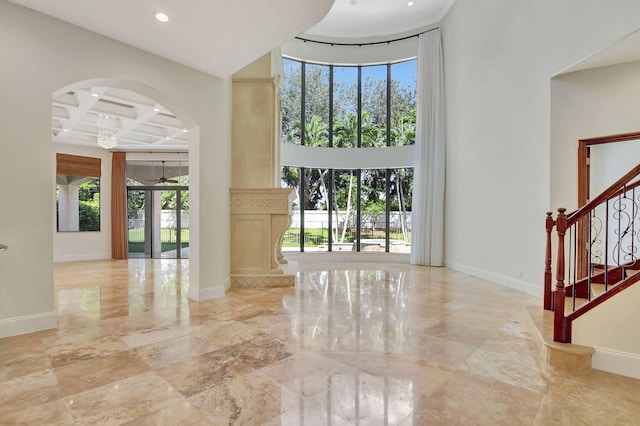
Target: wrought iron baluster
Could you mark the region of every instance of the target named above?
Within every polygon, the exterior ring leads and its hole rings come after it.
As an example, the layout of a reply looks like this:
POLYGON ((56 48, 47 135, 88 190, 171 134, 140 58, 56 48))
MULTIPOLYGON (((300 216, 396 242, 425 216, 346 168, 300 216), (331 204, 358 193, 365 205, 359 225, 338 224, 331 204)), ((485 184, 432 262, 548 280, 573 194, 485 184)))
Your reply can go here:
POLYGON ((573 261, 569 263, 569 269, 571 269, 571 263, 573 263, 573 281, 572 283, 569 277, 569 280, 572 287, 572 311, 575 311, 576 307, 576 293, 577 271, 577 263, 578 249, 577 240, 578 228, 580 220, 573 225, 569 229, 569 243, 570 257, 571 255, 571 247, 573 247, 573 261))
MULTIPOLYGON (((635 236, 635 227, 636 215, 638 210, 635 201, 635 186, 632 190, 631 205, 632 210, 631 219, 631 251, 630 249, 631 256, 629 260, 629 266, 635 265, 636 261, 635 248, 634 242, 635 236)), ((625 274, 624 278, 626 278, 626 268, 625 270, 625 274)))
POLYGON ((604 274, 605 292, 607 291, 608 287, 609 278, 608 273, 609 273, 608 262, 608 258, 609 252, 608 254, 609 228, 609 201, 608 198, 605 202, 605 239, 604 262, 604 274))
POLYGON ((589 269, 587 269, 587 300, 591 302, 591 278, 593 271, 593 226, 593 220, 595 213, 595 208, 589 212, 589 251, 587 254, 589 261, 589 269))
POLYGON ((617 257, 616 264, 621 267, 621 256, 620 258, 621 252, 621 245, 622 241, 621 228, 621 218, 622 214, 621 213, 622 195, 618 195, 618 210, 617 212, 618 220, 617 237, 618 235, 617 252, 617 257))

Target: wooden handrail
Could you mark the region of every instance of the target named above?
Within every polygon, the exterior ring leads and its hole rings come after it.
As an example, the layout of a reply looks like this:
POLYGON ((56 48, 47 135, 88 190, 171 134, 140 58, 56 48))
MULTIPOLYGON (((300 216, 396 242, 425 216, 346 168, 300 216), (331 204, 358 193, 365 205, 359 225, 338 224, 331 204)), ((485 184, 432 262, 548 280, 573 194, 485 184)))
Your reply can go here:
POLYGON ((640 174, 640 163, 632 169, 617 181, 611 185, 604 191, 589 202, 567 216, 567 226, 571 226, 577 222, 582 217, 588 214, 592 210, 605 201, 615 196, 622 190, 622 186, 629 182, 634 178, 640 174))
POLYGON ((635 274, 612 287, 611 289, 595 297, 591 302, 581 306, 571 313, 566 316, 568 322, 570 322, 599 305, 608 299, 614 296, 638 281, 640 281, 640 274, 635 274))
POLYGON ((640 186, 640 179, 636 181, 627 185, 620 189, 610 197, 608 198, 614 198, 619 196, 626 191, 634 189, 640 186))
MULTIPOLYGON (((579 227, 573 233, 584 232, 580 229, 588 225, 591 218, 586 219, 597 207, 608 201, 640 186, 640 163, 623 176, 592 200, 572 213, 566 214, 566 209, 560 208, 555 222, 551 213, 547 213, 546 223, 547 241, 545 256, 545 268, 544 309, 552 307, 554 314, 554 341, 569 343, 571 339, 571 329, 573 320, 614 295, 636 282, 640 282, 640 273, 625 280, 624 273, 625 265, 620 265, 622 272, 623 281, 616 284, 612 290, 606 292, 569 314, 565 316, 565 296, 570 293, 575 297, 578 286, 576 279, 585 276, 588 283, 588 291, 590 292, 592 276, 591 271, 590 249, 578 248, 584 246, 579 236, 573 247, 574 252, 573 257, 569 253, 569 262, 573 262, 573 283, 569 277, 569 291, 564 283, 567 263, 565 256, 565 236, 573 226, 579 227), (558 238, 556 269, 556 284, 552 295, 547 294, 551 286, 550 268, 551 264, 551 241, 550 234, 555 226, 558 238)), ((569 248, 573 244, 569 240, 569 248)))

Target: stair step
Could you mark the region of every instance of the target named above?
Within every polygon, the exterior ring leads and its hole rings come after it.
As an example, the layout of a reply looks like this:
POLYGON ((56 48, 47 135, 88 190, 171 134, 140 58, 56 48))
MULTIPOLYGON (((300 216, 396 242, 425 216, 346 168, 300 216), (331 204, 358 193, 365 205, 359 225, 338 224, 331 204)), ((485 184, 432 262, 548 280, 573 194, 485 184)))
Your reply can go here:
POLYGON ((574 344, 557 343, 553 341, 553 327, 554 315, 552 311, 546 311, 537 306, 527 306, 526 309, 528 313, 527 317, 531 324, 537 332, 536 336, 542 352, 545 358, 546 363, 552 366, 556 369, 572 373, 576 372, 581 373, 589 371, 591 367, 592 356, 595 348, 574 344))
POLYGON ((575 308, 574 310, 573 302, 574 298, 570 296, 566 296, 568 297, 565 297, 565 315, 567 315, 571 313, 588 302, 588 300, 589 299, 576 297, 575 300, 575 308))
MULTIPOLYGON (((604 284, 595 283, 591 283, 591 297, 592 299, 602 294, 607 290, 610 290, 616 283, 608 285, 608 289, 604 284)), ((565 302, 565 314, 571 313, 574 309, 573 308, 573 300, 572 296, 567 296, 565 302)), ((585 298, 576 297, 576 302, 575 309, 577 309, 589 301, 585 298)), ((630 275, 634 274, 639 271, 633 271, 630 275)))
POLYGON ((605 292, 605 290, 606 286, 603 284, 596 284, 592 283, 591 286, 591 292, 592 298, 596 297, 601 294, 605 292))

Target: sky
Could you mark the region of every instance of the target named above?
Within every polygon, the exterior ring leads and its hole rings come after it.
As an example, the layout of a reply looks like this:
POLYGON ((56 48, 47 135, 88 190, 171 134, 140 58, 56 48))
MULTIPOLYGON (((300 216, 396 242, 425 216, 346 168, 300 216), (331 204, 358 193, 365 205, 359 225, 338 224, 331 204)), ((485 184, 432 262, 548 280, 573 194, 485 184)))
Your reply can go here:
MULTIPOLYGON (((392 64, 392 78, 400 81, 401 85, 415 90, 415 86, 417 71, 417 60, 408 61, 392 64)), ((342 83, 350 81, 355 82, 357 77, 357 67, 353 66, 336 66, 334 69, 334 81, 337 83, 342 83)), ((368 77, 375 80, 386 78, 386 65, 375 65, 371 66, 362 66, 362 76, 364 81, 368 77)), ((284 57, 285 71, 288 64, 296 62, 285 58, 284 57)))

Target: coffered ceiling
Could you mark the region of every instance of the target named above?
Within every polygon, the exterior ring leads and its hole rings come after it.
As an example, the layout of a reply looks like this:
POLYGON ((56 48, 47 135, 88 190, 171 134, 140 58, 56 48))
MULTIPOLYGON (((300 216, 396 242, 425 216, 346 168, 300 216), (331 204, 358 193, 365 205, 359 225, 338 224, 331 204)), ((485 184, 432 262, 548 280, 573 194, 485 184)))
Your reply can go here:
POLYGON ((96 146, 101 116, 108 117, 109 127, 117 139, 117 149, 132 151, 186 151, 188 147, 188 131, 173 113, 151 99, 127 90, 103 87, 94 87, 83 89, 79 89, 59 95, 53 99, 52 108, 53 119, 52 123, 53 141, 62 143, 91 146, 96 146))

